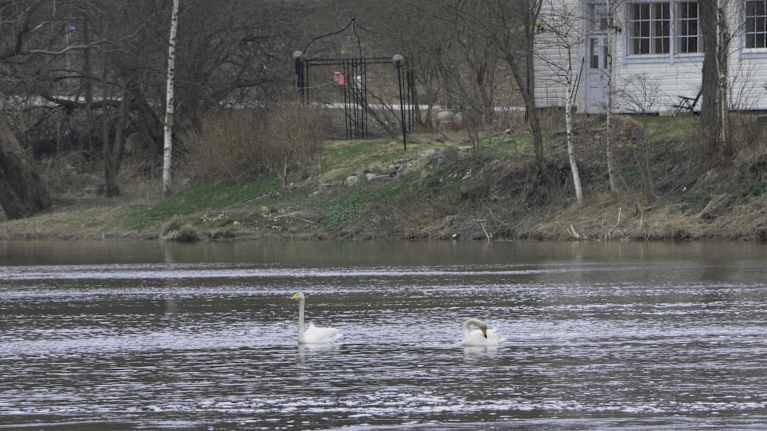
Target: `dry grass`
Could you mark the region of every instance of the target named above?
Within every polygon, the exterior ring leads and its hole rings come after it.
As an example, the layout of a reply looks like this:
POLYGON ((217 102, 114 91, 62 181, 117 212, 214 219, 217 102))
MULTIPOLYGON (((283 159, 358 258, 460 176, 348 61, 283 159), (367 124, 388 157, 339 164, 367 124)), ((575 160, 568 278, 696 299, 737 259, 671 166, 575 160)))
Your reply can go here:
MULTIPOLYGON (((566 240, 756 239, 767 240, 767 191, 765 180, 767 159, 755 144, 752 157, 741 154, 742 164, 700 170, 693 151, 699 143, 693 140, 696 118, 650 118, 624 124, 626 131, 644 128, 645 147, 627 138, 618 143, 628 191, 617 195, 606 193, 602 148, 597 142, 582 150, 587 193, 585 206, 574 206, 567 166, 550 158, 546 178, 536 189, 529 189, 529 136, 525 131, 486 140, 481 153, 467 152, 439 169, 431 167, 425 151, 462 147, 460 132, 455 132, 455 141, 444 142, 444 137, 422 135, 414 137, 405 153, 397 140, 329 142, 321 146, 300 141, 300 132, 274 141, 296 143, 273 154, 289 155, 292 180, 299 173, 296 166, 313 175, 293 188, 280 189, 281 159, 273 157, 273 166, 261 167, 272 175, 255 180, 242 179, 223 184, 215 180, 196 184, 170 199, 161 200, 159 182, 128 162, 120 180, 125 195, 119 199, 107 199, 94 194, 62 204, 53 212, 30 219, 0 223, 0 238, 79 238, 86 239, 159 237, 162 225, 176 216, 181 226, 188 223, 203 238, 259 237, 332 238, 450 238, 457 232, 460 238, 485 238, 485 229, 496 238, 524 238, 566 240), (392 165, 408 167, 403 175, 380 184, 361 182, 352 188, 343 185, 346 176, 368 172, 387 173, 392 165), (635 155, 647 150, 656 196, 644 194, 635 155), (726 204, 705 215, 703 209, 726 193, 726 204)), ((286 112, 283 118, 251 127, 252 113, 211 119, 222 142, 234 135, 244 146, 255 129, 264 137, 290 128, 296 119, 286 112), (239 129, 227 131, 227 123, 239 129)), ((80 184, 63 165, 49 168, 61 170, 60 178, 76 189, 80 184)), ((217 151, 206 141, 211 158, 227 151, 217 151)))
POLYGON ((211 113, 204 119, 202 131, 190 137, 191 146, 190 163, 192 170, 199 179, 211 181, 238 181, 252 179, 265 174, 280 175, 286 184, 289 174, 315 157, 320 149, 322 141, 322 119, 317 110, 293 103, 276 106, 268 111, 261 112, 245 111, 211 113))

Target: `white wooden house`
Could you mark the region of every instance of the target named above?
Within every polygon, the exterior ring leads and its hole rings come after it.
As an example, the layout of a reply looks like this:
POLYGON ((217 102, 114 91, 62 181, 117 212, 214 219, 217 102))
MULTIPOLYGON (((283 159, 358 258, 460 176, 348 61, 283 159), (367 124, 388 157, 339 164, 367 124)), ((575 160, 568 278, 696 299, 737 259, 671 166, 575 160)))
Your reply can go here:
MULTIPOLYGON (((613 104, 615 112, 675 112, 684 98, 695 99, 701 89, 703 58, 703 41, 697 1, 681 0, 606 0, 544 0, 542 22, 553 22, 554 26, 543 25, 538 36, 536 52, 536 100, 540 107, 564 106, 566 94, 565 70, 569 51, 572 65, 572 81, 579 83, 573 98, 579 112, 598 113, 605 111, 608 99, 607 56, 609 51, 613 51, 613 104), (568 50, 554 33, 565 28, 558 20, 563 11, 571 11, 576 18, 568 30, 572 49, 568 50), (608 32, 608 4, 613 13, 613 31, 608 32), (613 49, 608 51, 608 39, 613 49)), ((767 110, 767 0, 727 0, 727 15, 733 39, 729 47, 730 105, 733 110, 767 110)))

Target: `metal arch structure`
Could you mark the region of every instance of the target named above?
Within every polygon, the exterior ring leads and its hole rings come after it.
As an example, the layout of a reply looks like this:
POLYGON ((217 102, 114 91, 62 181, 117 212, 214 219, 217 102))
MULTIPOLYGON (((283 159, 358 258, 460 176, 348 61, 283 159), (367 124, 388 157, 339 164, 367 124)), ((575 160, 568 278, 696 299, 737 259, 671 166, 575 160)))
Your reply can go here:
MULTIPOLYGON (((372 110, 385 108, 382 106, 371 106, 368 101, 368 69, 372 66, 392 66, 398 87, 399 105, 392 107, 392 111, 399 110, 399 119, 404 149, 407 150, 407 135, 415 131, 417 111, 417 98, 414 71, 401 55, 395 55, 391 57, 371 57, 362 55, 362 49, 357 29, 356 20, 352 19, 349 24, 340 30, 312 39, 303 51, 295 51, 293 55, 295 70, 297 91, 303 103, 309 105, 312 101, 312 85, 309 81, 311 69, 321 67, 336 67, 341 75, 336 84, 342 89, 345 135, 347 139, 364 139, 369 137, 368 121, 372 110), (339 34, 351 27, 354 32, 359 48, 358 55, 353 57, 307 57, 306 53, 314 41, 339 34)), ((333 104, 332 108, 337 108, 337 104, 333 104)))

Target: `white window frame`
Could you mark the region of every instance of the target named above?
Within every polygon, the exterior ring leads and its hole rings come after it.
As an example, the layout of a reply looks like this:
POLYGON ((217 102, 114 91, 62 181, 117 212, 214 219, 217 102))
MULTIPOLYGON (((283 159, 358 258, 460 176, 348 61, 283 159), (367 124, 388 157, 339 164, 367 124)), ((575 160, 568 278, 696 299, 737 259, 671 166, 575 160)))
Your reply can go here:
POLYGON ((627 56, 640 58, 657 57, 665 58, 670 56, 673 52, 672 42, 674 37, 673 26, 674 19, 672 9, 673 2, 669 0, 659 0, 655 1, 635 1, 627 2, 626 15, 626 48, 627 56), (657 24, 667 20, 656 17, 657 11, 661 5, 668 5, 669 9, 668 20, 668 36, 658 36, 657 29, 657 24), (640 7, 647 6, 649 15, 647 19, 633 17, 633 11, 636 6, 640 7), (649 33, 645 36, 640 31, 639 36, 635 36, 634 31, 636 23, 647 23, 649 33), (649 52, 643 53, 639 53, 635 52, 635 41, 647 41, 647 47, 649 52), (667 39, 668 43, 668 52, 657 52, 657 41, 667 39))
POLYGON ((587 11, 586 13, 588 17, 587 22, 587 27, 589 34, 602 34, 607 33, 608 29, 609 14, 606 9, 606 1, 592 1, 587 4, 587 11), (605 9, 602 11, 606 14, 603 19, 600 13, 600 9, 605 9))
POLYGON ((675 34, 676 46, 675 55, 682 56, 695 56, 704 54, 703 48, 704 44, 700 12, 699 1, 695 0, 684 0, 673 3, 676 14, 675 20, 675 34), (696 17, 694 20, 689 18, 683 18, 683 7, 691 4, 696 4, 696 17), (696 51, 683 52, 682 49, 685 44, 685 40, 696 40, 697 47, 696 51), (689 30, 689 23, 695 21, 697 36, 683 35, 683 28, 688 25, 687 29, 689 30))
MULTIPOLYGON (((703 46, 702 26, 700 19, 700 10, 698 10, 698 20, 699 44, 697 52, 686 53, 680 52, 681 42, 680 4, 695 0, 631 0, 624 3, 623 17, 625 25, 624 26, 622 41, 623 47, 623 62, 627 64, 636 63, 667 63, 690 62, 702 62, 704 57, 703 46), (670 8, 670 19, 669 52, 661 54, 654 53, 648 54, 633 54, 631 7, 636 4, 657 4, 659 3, 668 3, 670 8)), ((654 25, 651 23, 651 31, 654 31, 654 25)))
POLYGON ((743 18, 742 42, 742 46, 745 53, 767 53, 767 0, 744 0, 742 4, 742 13, 739 15, 743 18), (760 1, 764 4, 765 8, 762 15, 754 15, 754 31, 749 32, 748 23, 749 18, 748 11, 748 3, 760 1), (754 35, 755 40, 759 36, 764 37, 764 46, 760 46, 748 47, 749 35, 754 35), (756 27, 760 20, 765 23, 760 32, 756 27))

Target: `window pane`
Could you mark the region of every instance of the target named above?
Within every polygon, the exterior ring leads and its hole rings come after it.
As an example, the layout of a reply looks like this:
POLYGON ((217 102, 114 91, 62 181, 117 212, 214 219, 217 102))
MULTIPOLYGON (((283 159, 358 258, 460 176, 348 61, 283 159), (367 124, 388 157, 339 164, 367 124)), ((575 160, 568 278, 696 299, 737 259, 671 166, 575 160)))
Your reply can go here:
POLYGON ((665 54, 669 53, 669 39, 667 38, 661 38, 659 39, 655 39, 654 48, 654 53, 657 54, 665 54))
POLYGON ((640 19, 647 20, 651 19, 650 18, 650 5, 648 4, 643 4, 639 7, 641 8, 641 12, 640 19))
POLYGON ((755 48, 755 36, 752 32, 752 34, 747 34, 746 37, 746 48, 755 48))
POLYGON ((756 35, 756 39, 755 46, 757 48, 763 48, 767 47, 766 40, 765 40, 767 35, 763 34, 765 33, 761 33, 756 35))
MULTIPOLYGON (((653 2, 641 2, 635 1, 628 4, 629 18, 628 28, 630 29, 629 44, 631 54, 666 54, 670 53, 672 26, 682 34, 689 32, 689 22, 691 18, 694 22, 695 17, 689 18, 690 13, 690 6, 697 3, 688 1, 682 2, 659 1, 653 2), (688 16, 687 21, 681 19, 671 22, 671 11, 672 3, 681 16, 688 16)), ((679 47, 683 46, 680 41, 679 47)))
POLYGON ((597 40, 593 38, 591 39, 590 40, 590 50, 591 54, 590 59, 590 66, 593 70, 599 67, 599 61, 597 53, 597 40))

